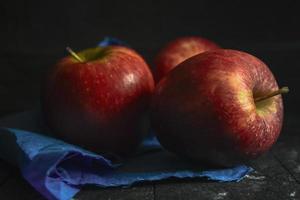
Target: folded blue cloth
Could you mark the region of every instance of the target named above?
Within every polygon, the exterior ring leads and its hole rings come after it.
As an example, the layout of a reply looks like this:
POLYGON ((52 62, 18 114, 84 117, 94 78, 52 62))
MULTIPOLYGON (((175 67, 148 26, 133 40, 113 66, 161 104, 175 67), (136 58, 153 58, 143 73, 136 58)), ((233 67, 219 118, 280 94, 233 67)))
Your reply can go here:
POLYGON ((0 121, 0 126, 5 127, 0 129, 0 157, 9 162, 17 165, 20 169, 25 179, 38 191, 48 199, 55 200, 55 199, 66 200, 71 199, 80 189, 83 185, 92 184, 102 187, 114 187, 119 186, 128 187, 137 182, 150 181, 155 181, 170 178, 186 178, 205 177, 211 180, 220 181, 238 181, 253 170, 252 168, 242 165, 231 168, 223 169, 208 169, 199 167, 186 162, 167 152, 162 149, 154 136, 149 136, 143 141, 140 149, 135 156, 127 161, 126 164, 114 164, 108 159, 101 155, 96 154, 83 149, 77 146, 72 145, 45 135, 39 122, 40 117, 38 112, 27 112, 9 117, 0 121))
MULTIPOLYGON (((171 178, 195 178, 204 177, 210 180, 221 181, 239 181, 254 169, 243 165, 231 168, 223 169, 210 169, 190 164, 163 150, 155 137, 151 134, 143 140, 139 149, 135 155, 124 163, 119 163, 115 164, 103 155, 99 155, 75 146, 53 138, 43 127, 39 110, 17 114, 0 120, 0 153, 1 158, 19 167, 25 179, 38 191, 46 198, 52 200, 66 200, 70 199, 78 192, 82 186, 90 184, 96 185, 103 188, 108 187, 118 187, 116 186, 128 187, 135 183, 146 181, 156 181, 171 178)), ((124 45, 125 43, 114 38, 107 37, 103 41, 99 43, 99 46, 116 45, 124 45)))

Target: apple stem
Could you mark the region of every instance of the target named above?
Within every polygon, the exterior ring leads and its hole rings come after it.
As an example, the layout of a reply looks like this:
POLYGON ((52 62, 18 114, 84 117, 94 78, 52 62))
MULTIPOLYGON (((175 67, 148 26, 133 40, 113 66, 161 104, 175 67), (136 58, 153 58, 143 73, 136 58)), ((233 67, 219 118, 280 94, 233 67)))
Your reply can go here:
POLYGON ((287 87, 283 87, 279 89, 268 94, 264 96, 255 98, 255 102, 257 102, 265 100, 272 97, 280 94, 284 94, 289 92, 289 88, 287 87))
POLYGON ((82 63, 85 61, 76 53, 69 47, 66 47, 66 49, 70 54, 70 55, 78 61, 82 63))

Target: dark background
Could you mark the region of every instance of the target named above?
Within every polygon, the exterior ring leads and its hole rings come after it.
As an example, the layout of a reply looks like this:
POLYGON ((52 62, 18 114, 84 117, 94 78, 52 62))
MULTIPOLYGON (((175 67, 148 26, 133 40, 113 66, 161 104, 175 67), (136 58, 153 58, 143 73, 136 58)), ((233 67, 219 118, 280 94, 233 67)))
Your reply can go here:
POLYGON ((291 92, 284 97, 286 112, 289 115, 297 114, 299 110, 299 88, 298 83, 300 79, 299 73, 300 63, 300 7, 298 1, 218 1, 214 0, 182 1, 88 1, 77 0, 69 1, 60 1, 54 0, 48 1, 34 0, 30 1, 20 0, 0 1, 0 115, 27 109, 34 107, 38 102, 40 82, 46 70, 50 67, 60 58, 66 55, 65 48, 68 44, 75 50, 79 50, 96 45, 105 36, 113 36, 124 40, 143 55, 149 63, 160 48, 167 42, 179 36, 192 35, 199 35, 213 40, 226 48, 240 49, 251 53, 265 61, 274 73, 280 85, 289 85, 291 92))

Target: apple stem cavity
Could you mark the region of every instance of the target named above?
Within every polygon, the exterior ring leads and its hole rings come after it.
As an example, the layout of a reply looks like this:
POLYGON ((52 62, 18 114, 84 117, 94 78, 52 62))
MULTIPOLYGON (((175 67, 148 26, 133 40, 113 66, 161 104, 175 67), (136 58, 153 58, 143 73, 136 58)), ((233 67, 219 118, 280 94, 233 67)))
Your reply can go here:
POLYGON ((66 49, 70 54, 70 55, 78 61, 82 63, 85 61, 76 53, 69 47, 66 47, 66 49))
POLYGON ((279 89, 268 94, 267 95, 255 98, 254 102, 255 100, 255 102, 259 102, 270 98, 277 95, 282 94, 288 93, 289 92, 289 88, 287 87, 283 87, 279 89))

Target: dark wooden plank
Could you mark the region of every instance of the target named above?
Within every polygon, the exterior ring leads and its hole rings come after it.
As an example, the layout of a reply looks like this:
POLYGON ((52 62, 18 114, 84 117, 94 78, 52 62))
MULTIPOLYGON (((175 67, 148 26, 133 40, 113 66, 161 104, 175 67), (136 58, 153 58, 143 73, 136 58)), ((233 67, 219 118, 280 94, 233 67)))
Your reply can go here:
POLYGON ((5 162, 0 159, 0 187, 6 182, 11 174, 10 166, 5 162))
POLYGON ((271 152, 254 161, 250 164, 257 170, 240 182, 236 183, 233 182, 229 183, 219 183, 201 180, 197 180, 161 183, 157 183, 155 186, 155 199, 170 199, 175 200, 180 199, 199 199, 203 200, 208 199, 214 199, 251 200, 260 200, 271 199, 275 200, 290 199, 298 199, 300 194, 300 186, 286 170, 281 165, 273 156, 271 152))
POLYGON ((28 184, 15 169, 13 176, 8 179, 5 183, 1 185, 0 190, 0 199, 19 200, 19 199, 26 200, 44 200, 45 198, 41 196, 38 192, 34 190, 35 189, 28 184))
POLYGON ((135 186, 131 188, 120 188, 102 189, 96 188, 88 189, 84 189, 73 199, 80 200, 142 200, 154 200, 154 196, 153 187, 150 183, 146 185, 139 186, 135 186))
POLYGON ((32 186, 23 179, 18 169, 15 167, 1 160, 0 163, 0 180, 2 180, 2 182, 0 185, 0 199, 19 200, 17 199, 32 200, 40 200, 44 199, 37 191, 36 192, 32 186))
POLYGON ((293 116, 287 116, 285 120, 285 125, 283 128, 283 132, 280 137, 277 143, 272 150, 272 152, 274 156, 278 161, 291 175, 300 185, 300 129, 299 125, 300 117, 295 115, 293 116))
POLYGON ((287 138, 289 142, 285 142, 279 141, 278 144, 274 150, 272 151, 275 157, 280 163, 291 175, 300 185, 300 137, 298 136, 290 136, 287 138))

